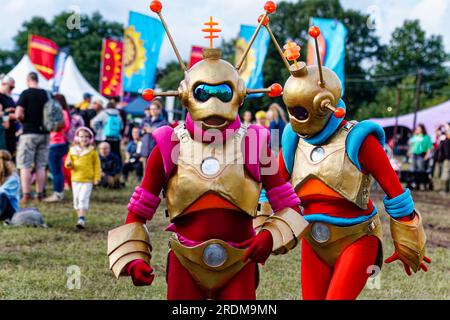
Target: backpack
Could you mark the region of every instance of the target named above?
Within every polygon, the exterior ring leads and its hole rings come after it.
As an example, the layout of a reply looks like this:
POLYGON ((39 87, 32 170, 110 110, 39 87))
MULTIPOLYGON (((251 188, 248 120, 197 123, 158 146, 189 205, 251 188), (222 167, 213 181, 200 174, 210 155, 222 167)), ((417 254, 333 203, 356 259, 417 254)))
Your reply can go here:
POLYGON ((43 123, 44 129, 50 132, 57 132, 64 128, 64 121, 63 110, 59 102, 54 99, 48 91, 46 91, 48 99, 44 106, 43 111, 43 123))
POLYGON ((107 113, 108 117, 108 118, 103 128, 103 132, 106 138, 120 138, 121 126, 121 119, 120 119, 118 114, 111 114, 107 113))
POLYGON ((26 208, 18 211, 14 214, 9 223, 12 226, 35 227, 41 227, 46 228, 48 227, 45 222, 43 217, 38 208, 26 208))

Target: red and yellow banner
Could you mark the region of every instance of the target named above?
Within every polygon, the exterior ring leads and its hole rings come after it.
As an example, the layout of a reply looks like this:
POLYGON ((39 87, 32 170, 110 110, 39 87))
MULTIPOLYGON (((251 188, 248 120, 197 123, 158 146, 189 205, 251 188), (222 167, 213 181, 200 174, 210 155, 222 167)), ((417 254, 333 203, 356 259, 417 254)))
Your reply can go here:
POLYGON ((189 69, 193 66, 198 62, 202 60, 203 60, 203 52, 202 54, 203 49, 202 47, 196 46, 192 46, 189 65, 188 67, 189 69))
POLYGON ((30 35, 29 39, 28 48, 28 54, 31 61, 39 72, 48 80, 54 76, 55 66, 55 59, 59 51, 58 46, 52 40, 35 35, 30 35))
POLYGON ((121 96, 122 92, 123 49, 124 49, 123 42, 109 39, 104 39, 103 43, 102 56, 102 64, 100 80, 100 90, 101 94, 107 96, 112 97, 116 97, 121 96))

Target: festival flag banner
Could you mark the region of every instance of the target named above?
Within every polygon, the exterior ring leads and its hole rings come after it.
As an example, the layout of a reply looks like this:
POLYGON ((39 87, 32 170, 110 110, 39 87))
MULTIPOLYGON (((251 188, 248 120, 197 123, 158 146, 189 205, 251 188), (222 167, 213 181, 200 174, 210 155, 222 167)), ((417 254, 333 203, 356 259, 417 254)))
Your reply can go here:
POLYGON ((203 60, 203 47, 196 46, 192 46, 189 64, 188 69, 189 69, 193 66, 198 62, 202 60, 203 60))
MULTIPOLYGON (((270 36, 266 29, 261 29, 241 69, 241 77, 246 82, 247 88, 252 89, 260 88, 264 87, 263 78, 263 69, 264 63, 267 53, 270 40, 270 36)), ((239 61, 248 45, 256 29, 256 26, 241 25, 240 34, 239 38, 236 44, 236 61, 239 61)), ((263 94, 254 94, 253 97, 259 96, 263 94)))
POLYGON ((123 42, 115 40, 109 39, 103 39, 102 58, 100 80, 100 91, 102 95, 110 97, 118 97, 122 95, 122 87, 123 57, 123 42))
POLYGON ((156 73, 156 69, 159 57, 161 47, 165 33, 162 23, 158 20, 143 14, 131 11, 129 17, 129 25, 124 34, 124 77, 123 90, 126 92, 133 92, 137 93, 146 88, 154 88, 156 73))
POLYGON ((28 54, 31 61, 39 72, 48 80, 53 78, 55 70, 55 57, 57 56, 59 49, 57 45, 52 40, 35 35, 30 35, 28 45, 28 54))
POLYGON ((54 92, 58 92, 61 83, 63 78, 65 65, 68 57, 69 55, 69 47, 64 47, 66 48, 62 48, 56 58, 54 75, 53 90, 54 92))
MULTIPOLYGON (((320 28, 321 34, 318 39, 319 48, 322 64, 335 72, 341 81, 344 91, 345 79, 345 60, 346 40, 348 32, 344 24, 339 21, 334 19, 316 18, 312 17, 310 21, 311 26, 316 26, 320 28)), ((308 45, 308 52, 307 61, 308 65, 316 64, 316 54, 315 50, 314 39, 311 37, 308 45)))

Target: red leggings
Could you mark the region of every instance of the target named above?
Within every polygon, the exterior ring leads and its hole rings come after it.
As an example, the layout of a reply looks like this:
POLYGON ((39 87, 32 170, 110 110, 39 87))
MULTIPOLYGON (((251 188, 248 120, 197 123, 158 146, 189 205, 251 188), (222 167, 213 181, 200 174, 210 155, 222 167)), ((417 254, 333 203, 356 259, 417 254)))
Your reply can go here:
POLYGON ((363 289, 370 274, 367 271, 369 267, 375 264, 379 246, 379 239, 373 236, 365 236, 352 244, 346 248, 336 261, 334 268, 330 268, 313 250, 306 240, 302 239, 302 259, 301 270, 302 294, 304 300, 352 300, 356 299, 363 289))
MULTIPOLYGON (((168 260, 167 273, 168 291, 167 296, 168 300, 206 300, 207 296, 201 290, 195 282, 188 271, 183 267, 173 252, 170 252, 168 260)), ((215 300, 255 300, 256 298, 255 273, 256 267, 254 263, 250 262, 221 289, 216 293, 215 300)))

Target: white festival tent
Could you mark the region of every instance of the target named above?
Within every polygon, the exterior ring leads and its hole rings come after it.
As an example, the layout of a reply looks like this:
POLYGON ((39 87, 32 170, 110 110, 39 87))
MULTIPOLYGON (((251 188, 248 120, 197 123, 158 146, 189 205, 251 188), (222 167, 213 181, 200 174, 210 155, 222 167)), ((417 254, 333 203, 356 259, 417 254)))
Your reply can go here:
MULTIPOLYGON (((76 65, 74 60, 70 55, 66 61, 62 79, 59 90, 59 93, 65 96, 68 104, 76 104, 82 101, 84 92, 92 94, 94 100, 99 99, 103 101, 105 106, 108 100, 105 98, 90 85, 83 76, 76 65)), ((36 69, 26 54, 14 69, 7 74, 9 76, 15 79, 15 88, 13 92, 14 98, 17 99, 21 92, 27 88, 26 83, 26 77, 31 72, 37 72, 39 76, 39 86, 43 89, 52 91, 53 85, 53 80, 46 80, 36 69)))
POLYGON ((59 94, 60 93, 65 96, 66 99, 69 104, 76 104, 82 101, 83 95, 85 93, 89 93, 93 96, 92 100, 94 101, 99 99, 103 101, 104 107, 106 107, 108 100, 92 87, 83 76, 76 65, 74 60, 70 55, 66 61, 63 75, 59 90, 59 94))
POLYGON ((52 90, 52 83, 45 78, 40 74, 32 63, 26 54, 20 61, 7 75, 11 77, 15 80, 15 88, 13 94, 17 99, 21 92, 27 89, 26 78, 30 72, 34 72, 38 73, 39 79, 39 83, 40 87, 46 90, 52 90))

